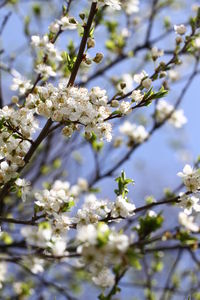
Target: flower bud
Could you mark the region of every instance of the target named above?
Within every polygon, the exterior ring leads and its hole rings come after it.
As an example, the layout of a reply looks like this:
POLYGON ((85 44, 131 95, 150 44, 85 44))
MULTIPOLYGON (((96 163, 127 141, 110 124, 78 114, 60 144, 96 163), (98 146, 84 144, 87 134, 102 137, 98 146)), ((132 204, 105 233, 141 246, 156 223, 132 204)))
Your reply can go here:
POLYGON ((151 87, 152 81, 150 78, 147 78, 142 81, 142 86, 147 89, 149 89, 151 87))
POLYGON ((97 53, 93 60, 95 63, 100 63, 102 61, 103 57, 104 57, 102 53, 97 53))
POLYGON ((62 133, 64 136, 69 137, 72 135, 73 131, 71 127, 67 126, 63 128, 62 133))
POLYGON ((113 107, 118 107, 119 106, 119 102, 116 100, 112 100, 111 105, 113 107))
POLYGON ((89 38, 87 42, 87 48, 89 49, 90 48, 94 48, 95 46, 95 40, 91 38, 89 38))
POLYGON ((85 14, 84 13, 80 13, 79 16, 83 21, 85 18, 85 14))
POLYGON ((16 103, 14 104, 18 103, 19 99, 17 96, 12 96, 11 101, 12 99, 12 103, 16 103))
POLYGON ((127 85, 126 84, 125 82, 121 82, 120 84, 120 88, 121 90, 125 89, 127 85))
POLYGON ((85 132, 85 137, 88 141, 89 140, 92 138, 92 133, 90 132, 85 132))

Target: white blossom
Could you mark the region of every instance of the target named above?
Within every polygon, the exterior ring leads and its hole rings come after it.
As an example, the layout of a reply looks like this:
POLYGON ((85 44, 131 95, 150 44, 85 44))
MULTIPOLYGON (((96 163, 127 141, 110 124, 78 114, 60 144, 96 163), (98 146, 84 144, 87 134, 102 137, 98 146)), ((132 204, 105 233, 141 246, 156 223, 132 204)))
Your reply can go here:
POLYGON ((79 187, 81 191, 87 191, 88 189, 88 181, 86 179, 82 178, 78 178, 77 184, 79 187))
POLYGON ((152 80, 149 78, 145 78, 147 79, 142 80, 142 86, 147 89, 149 89, 150 88, 152 84, 152 80))
POLYGON ((62 30, 68 30, 66 29, 72 30, 76 29, 78 24, 78 22, 72 17, 67 16, 63 16, 59 21, 58 19, 58 24, 60 25, 62 30))
POLYGON ((106 90, 104 90, 99 87, 93 87, 90 92, 90 99, 93 104, 99 106, 106 106, 107 104, 108 99, 107 95, 106 90))
POLYGON ((153 47, 151 50, 151 55, 153 59, 154 60, 155 60, 160 57, 164 55, 164 51, 157 48, 158 47, 153 47))
POLYGON ((38 128, 38 124, 34 117, 34 111, 24 107, 17 109, 13 107, 4 106, 0 111, 0 120, 2 120, 2 126, 0 138, 0 155, 1 159, 0 166, 0 183, 4 183, 17 176, 17 172, 18 168, 24 166, 24 158, 30 148, 31 144, 30 139, 35 132, 38 128))
POLYGON ((42 191, 38 192, 35 193, 35 197, 37 201, 35 201, 35 204, 40 207, 43 208, 46 213, 51 215, 52 214, 56 214, 60 212, 64 211, 72 204, 74 200, 74 196, 70 186, 69 182, 63 182, 59 180, 56 180, 49 191, 47 188, 42 191))
POLYGON ((184 111, 181 109, 177 110, 175 110, 175 111, 171 116, 169 120, 169 123, 173 125, 173 126, 177 128, 181 128, 183 125, 187 123, 187 119, 184 114, 184 111))
POLYGON ((69 127, 64 129, 63 132, 66 136, 71 136, 72 132, 77 130, 78 123, 85 127, 85 132, 89 135, 96 134, 97 138, 102 139, 104 136, 109 142, 112 138, 112 128, 111 123, 103 121, 110 116, 111 112, 110 107, 107 103, 107 98, 106 91, 96 87, 92 88, 90 92, 85 88, 69 87, 65 81, 59 83, 58 87, 54 87, 51 83, 43 87, 38 87, 38 93, 29 95, 26 101, 27 107, 35 107, 37 113, 53 120, 57 122, 72 122, 69 127))
POLYGON ((46 45, 50 42, 49 41, 48 35, 44 35, 41 39, 40 36, 36 35, 35 35, 31 37, 31 45, 34 47, 41 48, 45 49, 46 45))
POLYGON ((146 77, 148 77, 148 74, 143 70, 141 73, 137 74, 135 74, 133 78, 136 83, 141 84, 142 80, 146 77))
POLYGON ((31 226, 26 226, 22 228, 21 231, 22 236, 26 239, 27 243, 33 246, 37 246, 45 249, 50 241, 52 235, 52 231, 50 227, 42 226, 39 227, 39 228, 31 226))
POLYGON ((174 82, 180 79, 180 73, 176 70, 171 69, 171 70, 168 71, 168 75, 170 80, 173 82, 174 82))
POLYGON ((45 78, 54 77, 56 76, 56 72, 54 71, 53 71, 52 67, 44 64, 41 64, 37 65, 35 69, 36 73, 40 74, 41 76, 45 78))
POLYGON ((114 206, 111 212, 111 216, 114 218, 121 217, 125 218, 130 216, 134 215, 135 205, 127 201, 127 199, 122 196, 118 196, 115 201, 114 206))
POLYGON ((115 279, 115 277, 111 270, 107 268, 103 268, 103 269, 99 271, 97 275, 92 277, 93 282, 97 285, 106 288, 104 287, 109 287, 114 285, 115 279))
POLYGON ((194 47, 198 49, 200 49, 200 37, 197 37, 194 41, 194 47))
POLYGON ((64 239, 61 237, 56 237, 56 238, 54 237, 51 243, 48 243, 49 248, 50 246, 51 251, 54 256, 61 256, 65 254, 67 254, 66 249, 66 243, 65 239, 64 239))
POLYGON ((129 0, 127 1, 122 1, 122 7, 128 15, 130 15, 134 13, 137 13, 139 10, 139 0, 129 0))
POLYGON ((189 165, 187 163, 183 169, 183 172, 181 172, 177 173, 178 176, 182 178, 184 184, 188 190, 194 192, 200 188, 200 170, 198 169, 196 170, 194 169, 189 165))
POLYGON ((143 95, 141 91, 142 90, 134 90, 131 95, 130 98, 132 98, 135 103, 138 104, 142 101, 143 97, 143 95))
POLYGON ((121 252, 126 252, 129 246, 129 240, 128 236, 124 234, 120 234, 113 232, 111 232, 108 239, 108 247, 110 247, 110 249, 117 249, 121 252))
POLYGON ((29 257, 24 257, 22 261, 23 265, 24 265, 31 270, 32 273, 35 274, 42 273, 44 270, 44 260, 38 257, 28 256, 29 257))
POLYGON ((166 119, 168 119, 168 122, 177 128, 181 128, 187 121, 186 117, 184 116, 184 112, 182 109, 176 110, 175 110, 174 106, 168 103, 164 100, 159 100, 157 105, 156 108, 156 118, 157 122, 161 123, 166 119))
POLYGON ((107 5, 111 7, 112 9, 119 10, 121 9, 121 4, 120 0, 94 0, 96 1, 92 0, 88 0, 91 2, 97 2, 100 6, 103 5, 107 5))
POLYGON ((32 86, 31 81, 24 78, 17 72, 14 72, 13 75, 14 75, 13 80, 13 82, 11 86, 11 90, 15 91, 19 90, 19 94, 22 95, 23 95, 33 87, 33 84, 32 86))
POLYGON ((125 114, 125 115, 130 113, 131 111, 131 106, 130 102, 126 101, 122 101, 119 106, 118 111, 119 109, 120 113, 125 114))
POLYGON ((75 219, 78 224, 78 226, 85 224, 97 223, 99 221, 105 218, 111 210, 112 204, 105 200, 98 200, 94 194, 90 194, 86 196, 85 199, 83 206, 79 209, 78 210, 75 219))
POLYGON ((59 51, 58 51, 53 43, 49 41, 49 39, 47 35, 42 36, 44 37, 36 36, 32 36, 31 39, 32 40, 31 44, 37 51, 42 50, 44 54, 45 54, 49 57, 47 58, 53 59, 54 62, 58 62, 62 60, 62 58, 59 51))
POLYGON ((180 212, 179 215, 179 223, 187 229, 193 232, 197 232, 199 231, 199 227, 194 221, 194 217, 190 216, 189 216, 185 213, 184 212, 180 212))
POLYGON ((179 200, 180 202, 178 204, 179 207, 184 208, 184 213, 188 215, 190 215, 193 211, 200 212, 200 210, 199 197, 197 197, 193 195, 187 195, 183 193, 180 193, 179 196, 179 200))
POLYGON ((128 121, 125 121, 124 124, 119 127, 119 132, 127 136, 130 140, 132 142, 137 143, 135 144, 142 143, 148 137, 148 133, 144 127, 144 126, 141 125, 137 126, 136 124, 132 124, 128 121))
POLYGON ((118 89, 124 93, 126 94, 127 93, 133 88, 133 78, 130 74, 126 73, 122 75, 121 78, 120 83, 118 85, 118 89), (124 85, 124 86, 123 90, 122 87, 120 86, 124 85))
POLYGON ((96 242, 97 236, 97 231, 95 226, 91 224, 87 224, 89 225, 82 226, 78 229, 77 238, 79 241, 83 242, 87 242, 92 245, 96 244, 97 240, 96 242))
POLYGON ((30 193, 31 188, 30 187, 31 182, 30 184, 30 182, 25 180, 25 179, 18 178, 15 182, 16 185, 21 188, 21 193, 22 201, 24 201, 25 202, 27 198, 30 193))
POLYGON ((185 34, 187 29, 185 25, 181 24, 182 25, 174 25, 174 29, 177 34, 184 35, 185 34))
POLYGON ((0 289, 2 288, 3 284, 3 283, 6 279, 7 268, 7 264, 4 262, 0 262, 0 289))
POLYGON ((60 26, 57 20, 56 21, 51 23, 49 26, 49 31, 55 34, 59 31, 60 27, 60 26))
MULTIPOLYGON (((115 264, 119 264, 123 261, 123 257, 128 249, 130 244, 130 241, 127 235, 123 234, 117 232, 114 228, 110 229, 107 224, 101 222, 95 225, 89 224, 85 226, 78 227, 77 240, 81 242, 81 244, 78 248, 78 253, 82 255, 81 261, 82 265, 88 267, 89 271, 98 282, 99 275, 102 269, 109 268, 115 264)), ((104 285, 103 282, 99 285, 104 285)))

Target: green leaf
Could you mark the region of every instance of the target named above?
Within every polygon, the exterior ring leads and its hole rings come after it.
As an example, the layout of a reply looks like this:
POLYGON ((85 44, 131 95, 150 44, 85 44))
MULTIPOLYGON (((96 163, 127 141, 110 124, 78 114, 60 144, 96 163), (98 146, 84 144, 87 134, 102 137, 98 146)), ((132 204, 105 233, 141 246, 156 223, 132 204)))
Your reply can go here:
POLYGON ((12 244, 13 240, 11 235, 6 232, 2 232, 1 236, 1 240, 7 245, 8 245, 12 244))
POLYGON ((132 249, 128 249, 127 253, 127 257, 130 265, 136 269, 139 270, 143 269, 142 268, 142 267, 139 260, 140 257, 138 253, 137 253, 132 249))
POLYGON ((100 188, 90 188, 89 191, 91 193, 99 193, 100 192, 100 188))
POLYGON ((132 179, 126 178, 126 175, 124 171, 122 171, 121 176, 115 179, 115 180, 118 184, 118 189, 115 189, 114 193, 115 192, 117 196, 122 195, 124 197, 128 194, 129 190, 128 191, 127 185, 132 184, 134 184, 134 181, 132 179))
POLYGON ((102 149, 104 145, 105 144, 101 141, 98 141, 98 140, 95 134, 93 133, 92 132, 92 136, 89 140, 90 144, 91 142, 92 147, 96 152, 100 152, 102 149))
POLYGON ((193 246, 191 245, 196 245, 197 241, 197 238, 193 236, 192 236, 186 231, 181 230, 181 231, 178 232, 176 236, 177 239, 181 241, 180 242, 184 245, 193 246))
POLYGON ((100 222, 98 225, 97 238, 98 242, 98 246, 101 247, 102 247, 107 244, 110 232, 109 230, 105 231, 102 232, 101 230, 101 226, 103 226, 103 223, 100 222))
POLYGON ((53 162, 53 168, 55 169, 59 169, 60 168, 62 164, 62 160, 60 158, 56 158, 53 162))
POLYGON ((5 121, 5 120, 4 116, 0 121, 0 129, 2 129, 5 121))
POLYGON ((70 211, 70 210, 75 204, 76 203, 72 200, 73 201, 70 201, 64 204, 61 210, 63 212, 65 212, 70 211))
POLYGON ((35 15, 35 16, 40 17, 41 15, 41 7, 38 3, 34 3, 36 4, 33 4, 32 8, 33 12, 35 15))
POLYGON ((109 32, 113 34, 114 32, 115 34, 118 25, 119 24, 115 21, 106 21, 105 24, 109 32))
POLYGON ((162 225, 164 220, 163 216, 160 214, 153 216, 152 216, 148 214, 144 217, 141 217, 139 220, 139 224, 140 226, 136 229, 141 239, 146 238, 144 237, 150 236, 151 233, 154 232, 160 228, 161 228, 162 225))
POLYGON ((43 165, 40 170, 41 174, 45 175, 49 174, 50 170, 50 166, 44 165, 43 165))

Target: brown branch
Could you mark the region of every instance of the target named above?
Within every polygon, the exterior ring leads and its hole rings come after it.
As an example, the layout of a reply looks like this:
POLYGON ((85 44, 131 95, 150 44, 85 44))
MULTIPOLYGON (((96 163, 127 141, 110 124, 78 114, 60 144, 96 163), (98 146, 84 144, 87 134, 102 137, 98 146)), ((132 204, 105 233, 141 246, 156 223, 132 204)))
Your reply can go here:
POLYGON ((9 1, 10 0, 5 0, 1 2, 0 5, 0 9, 4 7, 9 1))
MULTIPOLYGON (((160 298, 160 300, 165 300, 167 296, 168 292, 168 289, 170 289, 170 285, 171 279, 174 274, 175 270, 176 269, 179 262, 182 256, 182 249, 179 249, 178 252, 177 256, 173 264, 172 265, 171 269, 168 275, 166 282, 165 287, 162 294, 160 298)), ((172 285, 170 293, 171 292, 173 292, 173 288, 174 288, 172 285)))
POLYGON ((34 217, 30 220, 20 220, 12 218, 8 218, 2 217, 0 215, 0 222, 15 224, 28 225, 37 225, 36 221, 40 219, 45 217, 45 215, 42 215, 34 217))
POLYGON ((83 25, 84 29, 84 32, 79 49, 79 50, 76 61, 73 68, 68 84, 68 86, 72 86, 73 85, 79 69, 81 63, 83 59, 83 56, 85 49, 87 41, 90 31, 94 17, 97 11, 97 3, 95 2, 93 2, 91 6, 91 7, 87 23, 86 25, 83 25))

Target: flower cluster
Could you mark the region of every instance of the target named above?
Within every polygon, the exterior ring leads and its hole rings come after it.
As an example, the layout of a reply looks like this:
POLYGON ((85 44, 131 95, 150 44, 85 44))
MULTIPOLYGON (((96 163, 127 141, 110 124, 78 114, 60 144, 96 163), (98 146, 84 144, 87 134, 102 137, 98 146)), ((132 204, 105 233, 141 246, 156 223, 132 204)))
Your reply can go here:
POLYGON ((36 246, 45 249, 51 253, 55 256, 59 256, 63 255, 66 251, 66 237, 62 236, 56 236, 53 231, 50 225, 51 224, 44 222, 46 223, 40 223, 39 227, 27 226, 22 228, 21 231, 22 236, 24 237, 27 243, 31 246, 36 246))
POLYGON ((124 234, 120 234, 113 229, 110 229, 107 224, 102 222, 97 225, 90 224, 80 227, 77 234, 77 240, 81 242, 81 244, 78 248, 78 253, 81 254, 81 263, 86 266, 88 266, 89 271, 95 284, 105 287, 112 286, 114 282, 114 275, 111 270, 112 266, 116 264, 120 264, 125 257, 130 244, 129 238, 124 234))
POLYGON ((177 175, 182 178, 183 182, 186 187, 188 191, 188 193, 180 193, 179 195, 179 199, 178 206, 184 209, 184 211, 179 213, 179 223, 190 231, 196 232, 199 231, 199 226, 194 221, 194 217, 190 215, 194 212, 200 212, 199 195, 198 191, 200 187, 200 170, 198 169, 194 169, 189 165, 188 164, 183 168, 183 172, 179 172, 177 175))
POLYGON ((68 125, 63 130, 63 134, 66 136, 71 136, 74 130, 78 129, 78 124, 85 125, 85 132, 88 137, 91 137, 93 132, 99 138, 105 137, 109 142, 112 138, 111 133, 112 128, 110 123, 103 121, 110 116, 111 112, 109 105, 107 103, 108 97, 107 99, 106 91, 96 87, 92 88, 90 92, 85 88, 68 87, 66 82, 61 82, 56 88, 51 84, 37 88, 37 92, 28 96, 26 100, 26 107, 31 108, 35 108, 37 114, 50 118, 54 121, 68 125))
POLYGON ((41 56, 41 52, 43 59, 45 56, 45 64, 42 62, 38 63, 35 70, 38 73, 42 75, 40 76, 47 78, 50 76, 55 77, 53 76, 57 76, 55 71, 50 64, 48 66, 48 60, 53 60, 55 67, 61 60, 62 62, 62 58, 59 52, 55 47, 55 46, 49 39, 48 35, 45 35, 41 37, 36 35, 31 37, 31 41, 32 40, 31 44, 38 52, 41 56))
POLYGON ((36 35, 31 37, 31 45, 39 51, 43 51, 43 54, 45 54, 49 56, 49 57, 54 59, 55 60, 60 61, 62 59, 58 51, 55 47, 55 45, 51 42, 50 41, 48 35, 45 35, 41 37, 36 35))
POLYGON ((147 75, 146 71, 143 70, 141 73, 137 74, 135 74, 133 78, 136 83, 143 86, 143 88, 149 89, 151 87, 152 81, 148 76, 148 73, 147 75))
POLYGON ((190 231, 194 232, 198 232, 199 230, 199 226, 194 222, 194 218, 193 216, 189 216, 185 213, 184 212, 180 212, 179 215, 179 223, 183 226, 190 231))
POLYGON ((66 30, 73 30, 77 28, 78 22, 74 19, 76 18, 72 17, 65 15, 67 16, 63 16, 60 20, 56 20, 56 21, 50 24, 49 29, 51 33, 56 34, 61 30, 63 31, 66 30))
POLYGON ((31 272, 34 274, 42 273, 44 270, 44 266, 45 260, 41 258, 32 256, 28 256, 23 258, 22 263, 26 268, 30 268, 31 265, 31 272))
POLYGON ((162 123, 165 119, 168 119, 168 122, 177 128, 181 128, 187 121, 186 117, 184 116, 184 112, 182 109, 176 110, 175 110, 174 106, 168 103, 164 100, 159 100, 157 105, 156 108, 156 112, 155 114, 156 120, 158 123, 162 123))
POLYGON ((101 220, 107 217, 107 216, 110 212, 112 207, 111 203, 105 200, 98 200, 94 194, 90 194, 85 197, 85 200, 83 206, 79 209, 78 210, 75 219, 75 221, 79 227, 84 225, 97 223, 101 220))
POLYGON ((200 208, 199 199, 200 201, 199 197, 193 196, 195 195, 189 196, 183 193, 180 193, 179 196, 179 201, 178 206, 184 209, 184 213, 188 215, 192 214, 193 211, 200 212, 200 208))
POLYGON ((129 202, 128 201, 126 197, 122 197, 121 195, 119 196, 118 196, 115 202, 111 212, 111 216, 114 218, 123 217, 121 218, 126 218, 131 216, 134 215, 135 205, 129 202))
POLYGON ((46 189, 45 189, 41 192, 39 192, 35 193, 35 197, 37 201, 36 200, 35 204, 43 209, 46 213, 50 215, 61 212, 65 209, 66 209, 66 204, 67 206, 71 205, 70 203, 74 201, 73 193, 70 188, 70 184, 67 182, 62 182, 58 180, 56 180, 52 186, 50 190, 46 189))
POLYGON ((38 124, 34 117, 34 111, 24 107, 19 109, 15 109, 7 106, 4 106, 0 111, 0 118, 1 124, 0 133, 1 131, 0 140, 0 155, 1 159, 0 170, 0 183, 4 183, 8 181, 17 175, 16 170, 24 165, 24 158, 30 147, 31 143, 31 138, 33 134, 38 128, 38 124))
POLYGON ((141 90, 134 90, 131 95, 130 97, 136 104, 136 105, 140 103, 142 100, 144 96, 141 90))
POLYGON ((70 223, 70 219, 66 216, 65 212, 69 211, 71 207, 75 205, 74 201, 75 201, 80 193, 87 190, 87 183, 83 184, 83 179, 79 179, 78 184, 76 185, 70 186, 69 182, 65 181, 65 182, 58 180, 55 181, 50 190, 46 189, 35 193, 35 197, 36 199, 35 203, 39 208, 45 212, 51 223, 52 227, 56 234, 61 234, 66 231, 69 227, 70 223))
POLYGON ((129 202, 127 198, 126 197, 118 196, 115 201, 116 202, 110 202, 106 200, 98 200, 95 195, 91 194, 87 196, 86 195, 85 200, 83 206, 79 209, 78 210, 75 219, 74 217, 75 222, 78 226, 78 227, 89 224, 96 224, 100 221, 104 220, 105 219, 109 216, 111 219, 126 218, 131 216, 134 215, 135 205, 129 202))
POLYGON ((139 144, 141 143, 148 138, 148 133, 144 127, 144 126, 141 125, 137 126, 136 124, 132 124, 128 121, 125 121, 124 124, 119 127, 119 132, 127 136, 128 137, 128 141, 127 145, 130 146, 131 146, 134 144, 139 144))
POLYGON ((32 90, 30 89, 34 86, 31 83, 31 81, 26 79, 21 76, 21 74, 16 71, 15 72, 14 70, 12 75, 14 76, 13 78, 13 82, 11 86, 11 90, 15 91, 19 90, 19 94, 22 95, 24 95, 27 91, 32 90))

